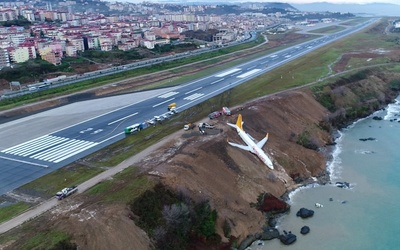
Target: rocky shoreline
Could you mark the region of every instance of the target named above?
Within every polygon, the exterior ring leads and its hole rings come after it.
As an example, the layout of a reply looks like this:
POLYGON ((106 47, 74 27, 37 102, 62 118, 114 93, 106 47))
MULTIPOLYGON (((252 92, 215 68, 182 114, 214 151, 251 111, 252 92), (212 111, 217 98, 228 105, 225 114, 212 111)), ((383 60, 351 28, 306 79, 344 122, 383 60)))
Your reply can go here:
MULTIPOLYGON (((333 144, 318 148, 318 152, 322 154, 326 160, 327 163, 323 172, 314 178, 308 178, 301 181, 297 180, 298 185, 293 189, 289 189, 280 197, 282 202, 286 204, 290 199, 290 194, 300 188, 314 184, 325 185, 331 183, 330 173, 328 169, 329 162, 333 160, 333 153, 335 149, 336 142, 339 137, 339 130, 345 128, 357 121, 371 115, 376 111, 384 109, 389 104, 394 102, 399 93, 397 90, 393 89, 386 85, 384 90, 377 91, 376 95, 384 93, 385 98, 381 98, 381 102, 375 100, 377 105, 369 105, 369 110, 356 116, 350 117, 344 117, 336 113, 336 117, 330 121, 329 125, 333 128, 330 134, 333 144)), ((283 244, 287 245, 292 244, 296 241, 296 236, 290 232, 279 232, 276 228, 278 221, 289 213, 290 207, 282 213, 276 213, 269 211, 263 211, 266 218, 266 223, 261 232, 248 235, 241 243, 237 249, 240 250, 249 249, 252 244, 257 241, 264 241, 279 238, 283 244)), ((335 185, 342 188, 347 188, 350 184, 346 182, 335 183, 335 185)), ((311 231, 308 227, 306 228, 302 228, 301 233, 311 231)), ((372 140, 372 138, 359 139, 362 140, 372 140)), ((375 116, 373 119, 378 120, 375 116)), ((360 88, 365 87, 359 85, 360 88)), ((364 103, 367 100, 363 100, 364 103)))

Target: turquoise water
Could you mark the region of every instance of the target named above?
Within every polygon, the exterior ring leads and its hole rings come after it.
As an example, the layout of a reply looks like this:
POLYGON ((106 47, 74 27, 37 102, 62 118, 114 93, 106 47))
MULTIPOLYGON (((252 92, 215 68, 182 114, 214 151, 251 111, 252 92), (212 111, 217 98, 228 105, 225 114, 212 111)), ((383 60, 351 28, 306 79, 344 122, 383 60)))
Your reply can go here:
POLYGON ((387 110, 376 112, 373 116, 384 117, 384 120, 376 121, 370 117, 359 121, 341 132, 341 136, 337 141, 337 147, 334 153, 334 159, 329 165, 332 184, 302 188, 292 193, 290 201, 291 206, 291 212, 281 220, 278 227, 281 232, 284 230, 289 231, 297 235, 297 241, 291 246, 283 246, 279 240, 266 241, 262 247, 254 243, 250 249, 334 249, 360 249, 364 250, 373 249, 400 249, 400 146, 400 122, 400 101, 388 106, 387 110), (294 214, 302 207, 308 208, 315 211, 314 217, 307 219, 301 219, 294 214), (345 181, 351 184, 351 189, 338 188, 333 184, 337 181, 345 181), (311 230, 308 235, 300 235, 300 228, 305 225, 309 226, 311 230), (359 138, 374 138, 377 140, 360 141, 359 138), (315 208, 315 202, 321 203, 323 208, 315 208))

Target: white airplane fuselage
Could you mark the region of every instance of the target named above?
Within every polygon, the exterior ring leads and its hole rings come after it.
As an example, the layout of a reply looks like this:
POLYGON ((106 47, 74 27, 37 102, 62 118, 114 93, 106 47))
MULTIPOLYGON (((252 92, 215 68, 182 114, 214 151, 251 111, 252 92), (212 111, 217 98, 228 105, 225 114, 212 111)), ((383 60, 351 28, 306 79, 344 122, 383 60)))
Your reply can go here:
POLYGON ((262 149, 257 146, 254 141, 250 138, 246 132, 237 128, 237 130, 238 134, 245 143, 251 148, 251 152, 258 156, 262 162, 266 165, 271 169, 273 169, 273 165, 272 162, 262 149))
POLYGON ((250 135, 245 132, 242 127, 242 117, 239 113, 238 119, 236 124, 227 123, 229 124, 227 125, 234 127, 236 130, 241 139, 247 144, 247 146, 243 145, 235 144, 237 143, 228 142, 230 145, 241 148, 241 149, 250 151, 260 158, 261 161, 271 169, 274 169, 272 162, 270 159, 262 149, 263 145, 265 144, 268 139, 268 133, 264 139, 257 143, 255 143, 253 139, 250 136, 250 135))

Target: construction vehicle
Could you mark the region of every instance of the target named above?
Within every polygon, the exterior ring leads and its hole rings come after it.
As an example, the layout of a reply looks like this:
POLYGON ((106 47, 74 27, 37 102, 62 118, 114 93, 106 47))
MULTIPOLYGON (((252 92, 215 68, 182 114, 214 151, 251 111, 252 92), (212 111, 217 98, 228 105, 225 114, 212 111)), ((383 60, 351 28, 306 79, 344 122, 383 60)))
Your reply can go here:
POLYGON ((196 126, 197 125, 193 123, 189 123, 184 125, 184 130, 191 130, 195 128, 196 126))
POLYGON ((212 129, 216 126, 206 123, 199 123, 199 127, 203 128, 204 129, 212 129))
POLYGON ((134 124, 125 128, 124 130, 125 134, 131 134, 135 132, 137 132, 145 128, 145 124, 147 123, 137 123, 135 124, 134 124))
POLYGON ((171 110, 176 108, 177 104, 176 106, 176 103, 172 103, 168 105, 168 111, 172 111, 171 110))
POLYGON ((56 198, 59 200, 61 200, 69 196, 74 193, 78 190, 77 186, 70 186, 72 187, 67 187, 56 193, 56 198))

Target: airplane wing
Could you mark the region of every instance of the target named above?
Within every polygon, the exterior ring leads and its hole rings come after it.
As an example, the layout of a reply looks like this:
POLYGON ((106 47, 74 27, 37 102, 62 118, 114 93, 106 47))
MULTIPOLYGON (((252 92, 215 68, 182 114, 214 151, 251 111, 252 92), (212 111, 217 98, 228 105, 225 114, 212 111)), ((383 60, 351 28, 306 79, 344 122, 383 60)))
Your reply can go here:
POLYGON ((234 124, 228 123, 226 124, 236 129, 236 125, 234 124))
POLYGON ((260 141, 257 143, 257 145, 261 150, 262 148, 267 141, 268 139, 268 132, 266 135, 266 137, 265 137, 260 141))
POLYGON ((230 142, 228 142, 229 144, 235 147, 242 148, 240 149, 246 150, 252 152, 253 152, 251 148, 248 146, 238 144, 230 142))

